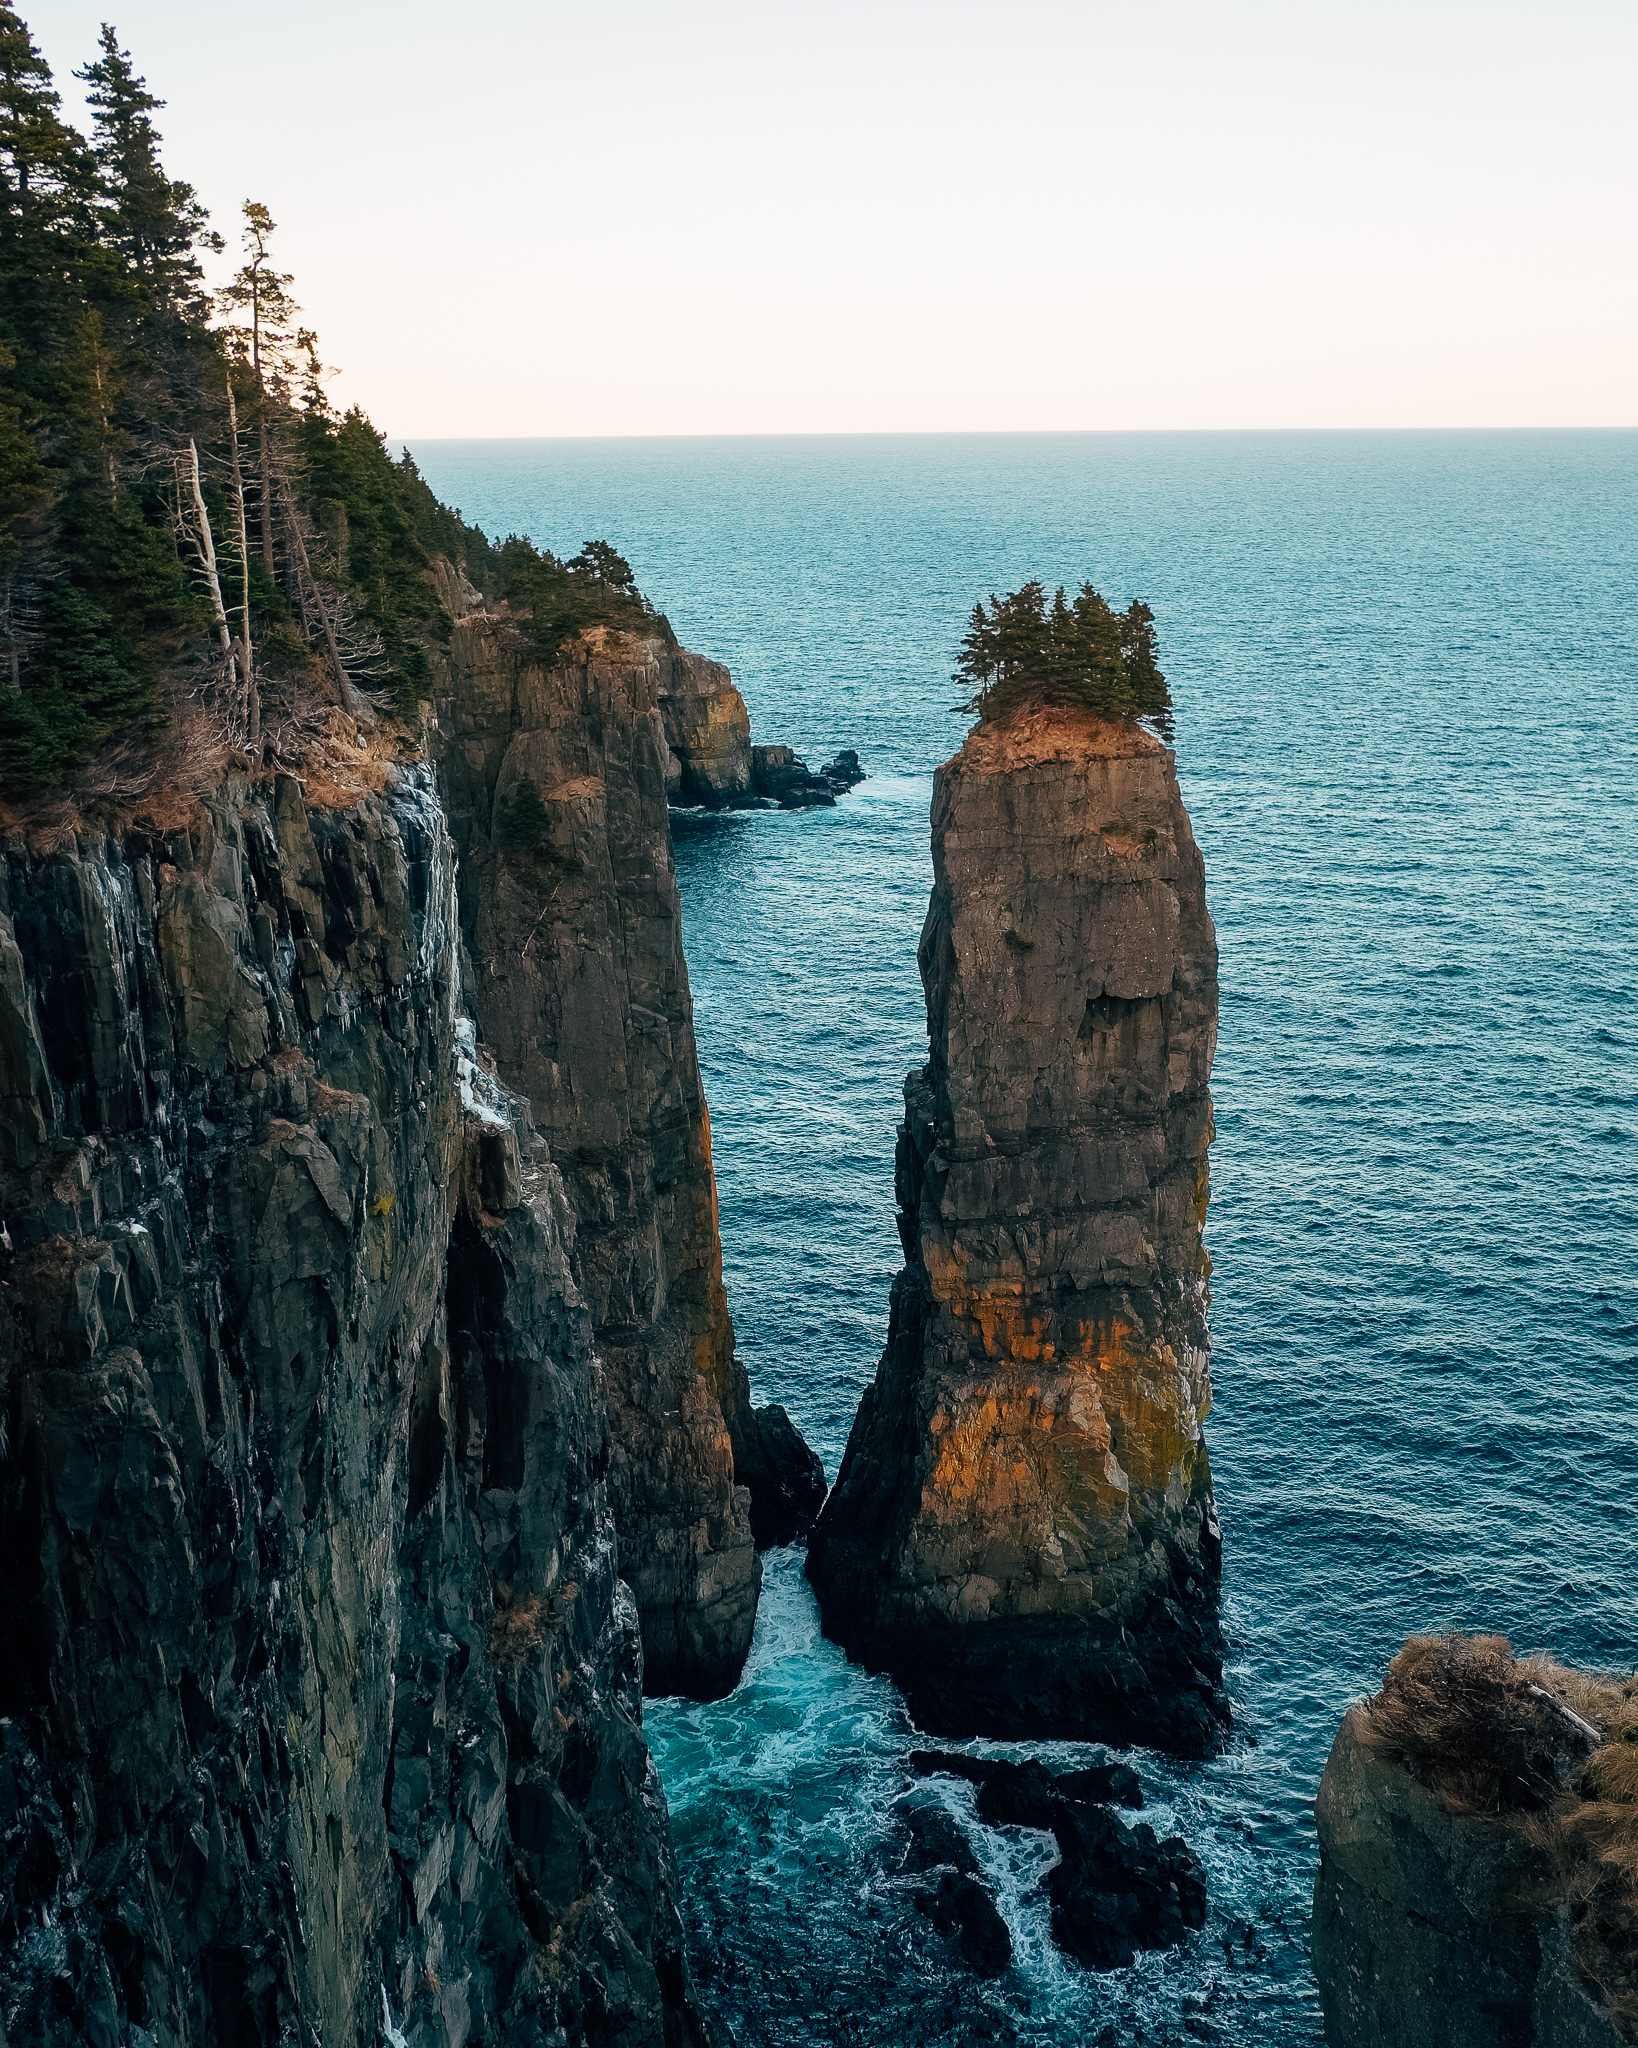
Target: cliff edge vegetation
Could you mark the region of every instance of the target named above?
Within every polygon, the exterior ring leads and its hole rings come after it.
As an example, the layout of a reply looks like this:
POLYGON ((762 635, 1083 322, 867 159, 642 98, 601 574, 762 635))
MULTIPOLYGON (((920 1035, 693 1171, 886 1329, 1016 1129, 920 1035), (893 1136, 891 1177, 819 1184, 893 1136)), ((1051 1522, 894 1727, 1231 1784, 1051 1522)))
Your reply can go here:
POLYGON ((1545 1655, 1519 1659, 1502 1636, 1410 1637, 1387 1671, 1381 1691, 1350 1711, 1337 1737, 1315 1802, 1321 1855, 1314 1897, 1313 1962, 1330 2048, 1480 2048, 1502 2040, 1546 2048, 1609 2048, 1638 2038, 1638 1678, 1576 1671, 1545 1655))
POLYGON ((85 69, 91 135, 66 124, 52 74, 16 12, 0 6, 0 800, 33 808, 128 801, 208 785, 233 753, 258 770, 266 748, 288 763, 336 741, 335 712, 371 727, 384 712, 410 719, 433 688, 431 654, 452 629, 430 564, 441 553, 516 615, 548 666, 570 635, 596 625, 675 642, 614 548, 596 540, 565 561, 515 535, 497 544, 438 502, 407 456, 395 463, 362 410, 332 410, 315 332, 303 324, 293 276, 279 268, 275 219, 260 201, 243 206, 240 265, 221 292, 207 292, 199 254, 223 248, 192 188, 164 170, 155 118, 161 107, 109 26, 85 69))
POLYGON ((1044 584, 1032 579, 1015 592, 975 605, 953 677, 977 691, 964 707, 986 723, 1001 722, 1023 707, 1082 709, 1107 717, 1149 720, 1168 739, 1171 735, 1171 697, 1158 665, 1153 612, 1138 599, 1119 614, 1085 581, 1071 601, 1061 585, 1048 605, 1044 584))

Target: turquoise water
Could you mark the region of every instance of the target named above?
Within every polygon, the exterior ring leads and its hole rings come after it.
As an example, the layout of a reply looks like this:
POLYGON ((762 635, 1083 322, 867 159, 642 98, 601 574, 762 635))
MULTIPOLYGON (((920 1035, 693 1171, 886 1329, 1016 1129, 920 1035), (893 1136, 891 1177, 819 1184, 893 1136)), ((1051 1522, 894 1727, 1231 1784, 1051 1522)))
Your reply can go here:
MULTIPOLYGON (((688 645, 731 664, 761 739, 789 740, 812 761, 854 744, 872 778, 832 813, 678 817, 675 830, 702 1063, 711 1104, 729 1296, 757 1398, 783 1400, 834 1473, 859 1390, 875 1370, 897 1258, 890 1159, 902 1076, 926 1045, 914 949, 927 898, 929 772, 960 740, 950 656, 975 596, 1037 574, 1151 602, 1176 700, 1180 778, 1204 855, 1223 959, 1212 1209, 1216 1407, 1208 1428, 1223 1528, 1235 1743, 1207 1766, 1137 1756, 1158 1825, 1176 1823, 1208 1866, 1213 1919, 1185 1948, 1118 1974, 1085 1974, 1056 1956, 1030 1891, 1048 1855, 1044 1836, 975 1829, 1019 1951, 1010 1975, 984 1989, 946 1971, 885 1860, 911 1732, 895 1693, 823 1644, 796 1552, 775 1554, 747 1677, 723 1704, 651 1703, 646 1720, 672 1805, 697 1970, 737 2043, 1196 2040, 1282 2045, 1321 2039, 1305 1936, 1316 1851, 1309 1806, 1336 1723, 1410 1629, 1483 1626, 1591 1663, 1638 1664, 1635 1396, 1638 1386, 1638 434, 1461 434, 961 437, 416 445, 428 479, 493 533, 516 528, 561 551, 611 537, 688 645)), ((971 1812, 946 1780, 913 1792, 971 1812)))

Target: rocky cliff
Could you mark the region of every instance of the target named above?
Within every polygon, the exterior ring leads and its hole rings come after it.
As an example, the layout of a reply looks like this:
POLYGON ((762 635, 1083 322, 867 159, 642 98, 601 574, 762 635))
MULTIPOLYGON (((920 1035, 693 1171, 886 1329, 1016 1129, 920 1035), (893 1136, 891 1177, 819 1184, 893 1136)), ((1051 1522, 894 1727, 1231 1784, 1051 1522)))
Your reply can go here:
POLYGON ((1515 1816, 1452 1812, 1397 1759, 1383 1758, 1361 1743, 1357 1708, 1346 1719, 1331 1752, 1315 1808, 1322 1851, 1314 1905, 1313 1960, 1330 2048, 1567 2048, 1617 2048, 1623 2039, 1610 2013, 1588 1992, 1572 1959, 1574 1924, 1560 1876, 1538 1836, 1515 1816))
MULTIPOLYGON (((350 809, 309 810, 297 781, 225 784, 185 827, 7 848, 0 870, 0 1612, 0 2030, 10 2047, 404 2042, 673 2043, 702 2040, 673 1901, 663 1797, 640 1733, 641 1648, 634 1605, 616 1575, 610 1435, 565 1184, 522 1109, 496 1086, 460 1007, 454 853, 428 773, 411 767, 350 809)), ((599 1313, 634 1283, 593 1227, 585 1270, 599 1313)), ((707 1336, 721 1304, 709 1247, 690 1304, 707 1336)), ((754 1581, 738 1505, 723 1510, 742 1589, 754 1581)), ((720 1419, 696 1428, 729 1500, 720 1419)), ((704 1128, 678 1107, 680 1156, 704 1128)))
POLYGON ((1516 1660, 1498 1637, 1412 1637, 1388 1670, 1381 1693, 1348 1711, 1332 1749, 1314 1806, 1321 1855, 1314 1894, 1312 1959, 1330 2048, 1614 2048, 1638 2035, 1638 1752, 1638 1682, 1575 1672, 1547 1657, 1516 1660))
POLYGON ((907 1078, 896 1184, 906 1265, 893 1287, 888 1345, 856 1417, 841 1471, 812 1538, 809 1563, 830 1635, 900 1683, 917 1723, 940 1733, 1139 1740, 1193 1753, 1210 1747, 1226 1720, 1216 1616, 1219 1540, 1202 1425, 1209 1403, 1205 1218, 1217 1001, 1216 949, 1202 870, 1168 750, 1139 729, 1064 710, 978 728, 936 776, 931 817, 935 882, 919 953, 931 1039, 929 1064, 907 1078))
POLYGON ((653 693, 661 715, 665 788, 670 803, 718 808, 743 805, 754 796, 753 755, 748 711, 726 668, 684 649, 645 648, 644 665, 654 664, 653 693))
POLYGON ((787 1499, 814 1488, 811 1454, 772 1414, 753 1415, 723 1288, 709 1120, 699 1073, 668 818, 668 791, 732 791, 749 772, 748 723, 725 670, 652 641, 589 633, 543 670, 509 616, 467 604, 442 660, 436 744, 451 826, 463 862, 462 922, 473 1012, 508 1084, 527 1095, 568 1187, 610 1416, 610 1476, 622 1563, 641 1616, 648 1689, 714 1698, 732 1688, 749 1646, 760 1582, 754 1514, 765 1539, 791 1534, 787 1499))

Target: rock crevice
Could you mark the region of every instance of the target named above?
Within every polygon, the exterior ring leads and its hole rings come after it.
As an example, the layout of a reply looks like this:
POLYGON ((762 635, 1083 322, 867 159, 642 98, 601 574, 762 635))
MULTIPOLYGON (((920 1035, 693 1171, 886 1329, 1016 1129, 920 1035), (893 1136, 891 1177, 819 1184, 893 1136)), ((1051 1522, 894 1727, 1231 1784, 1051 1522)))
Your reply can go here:
POLYGON ((224 784, 187 829, 70 838, 49 853, 9 845, 0 864, 0 1401, 0 1606, 9 1624, 0 1684, 0 2013, 9 2047, 369 2042, 389 2026, 430 2048, 476 2040, 677 2043, 703 2040, 674 1901, 664 1802, 640 1732, 641 1648, 632 1601, 617 1577, 607 1421, 566 1186, 521 1105, 494 1085, 461 1008, 454 850, 428 773, 416 768, 351 810, 309 810, 298 782, 224 784))
POLYGON ((738 784, 735 734, 749 776, 748 726, 725 669, 660 644, 604 634, 583 637, 547 671, 505 615, 481 611, 459 619, 441 665, 435 751, 463 873, 461 912, 470 1005, 505 1082, 526 1096, 562 1173, 575 1217, 579 1262, 604 1376, 611 1446, 609 1476, 623 1570, 641 1614, 647 1689, 712 1699, 733 1687, 749 1648, 761 1578, 748 1480, 768 1496, 761 1540, 789 1540, 789 1495, 805 1486, 795 1431, 758 1427, 724 1292, 709 1120, 698 1064, 667 797, 709 783, 723 801, 738 784), (798 1456, 788 1475, 774 1469, 774 1454, 798 1456))

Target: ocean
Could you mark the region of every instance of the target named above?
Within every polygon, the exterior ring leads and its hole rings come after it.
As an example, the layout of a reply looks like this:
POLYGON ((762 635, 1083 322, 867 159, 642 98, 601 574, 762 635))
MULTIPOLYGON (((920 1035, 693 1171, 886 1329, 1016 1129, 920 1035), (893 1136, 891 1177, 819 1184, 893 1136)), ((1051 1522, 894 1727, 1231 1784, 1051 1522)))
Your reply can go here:
MULTIPOLYGON (((1151 604, 1176 704, 1176 751, 1222 949, 1211 1211, 1215 1409, 1206 1426, 1222 1523, 1233 1741, 1205 1765, 1135 1753, 1157 1833, 1182 1832, 1207 1867, 1212 1917, 1182 1949, 1090 1974, 1056 1953, 1035 1887, 1053 1854, 1048 1836, 976 1826, 968 1786, 907 1778, 913 1733, 896 1692, 823 1642, 797 1550, 771 1553, 755 1646, 740 1688, 720 1704, 650 1701, 644 1718, 672 1810, 694 1969, 725 2038, 738 2044, 1320 2042, 1306 1933, 1317 1849, 1310 1805, 1338 1722, 1410 1632, 1483 1628, 1594 1666, 1638 1665, 1638 730, 1638 432, 937 436, 412 443, 427 480, 496 538, 517 530, 562 554, 607 537, 688 646, 731 666, 760 742, 787 741, 813 765, 852 745, 870 778, 832 811, 674 816, 697 1034, 712 1120, 728 1296, 756 1399, 783 1401, 834 1477, 859 1392, 875 1372, 896 1267, 892 1158, 903 1073, 926 1056, 915 948, 929 892, 929 777, 965 731, 949 669, 973 601, 1036 576, 1151 604), (1014 1933, 1014 1966, 991 1985, 951 1971, 883 1856, 893 1802, 909 1793, 962 1814, 1014 1933)), ((1098 1750, 1027 1744, 1023 1753, 1095 1761, 1098 1750)))

